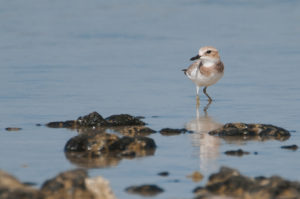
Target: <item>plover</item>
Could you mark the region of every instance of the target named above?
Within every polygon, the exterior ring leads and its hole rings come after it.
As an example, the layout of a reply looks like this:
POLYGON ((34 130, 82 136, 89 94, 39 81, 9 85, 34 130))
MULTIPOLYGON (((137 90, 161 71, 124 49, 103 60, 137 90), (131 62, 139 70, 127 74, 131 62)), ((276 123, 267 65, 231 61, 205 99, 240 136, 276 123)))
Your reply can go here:
POLYGON ((221 79, 224 73, 224 66, 221 60, 217 49, 213 47, 209 46, 206 46, 199 49, 199 53, 194 58, 193 56, 190 60, 192 61, 197 60, 186 69, 183 69, 185 75, 190 79, 196 84, 197 102, 198 104, 199 102, 199 88, 204 86, 203 93, 208 97, 208 101, 211 102, 212 98, 208 95, 206 91, 207 87, 212 85, 216 83, 217 81, 221 79))

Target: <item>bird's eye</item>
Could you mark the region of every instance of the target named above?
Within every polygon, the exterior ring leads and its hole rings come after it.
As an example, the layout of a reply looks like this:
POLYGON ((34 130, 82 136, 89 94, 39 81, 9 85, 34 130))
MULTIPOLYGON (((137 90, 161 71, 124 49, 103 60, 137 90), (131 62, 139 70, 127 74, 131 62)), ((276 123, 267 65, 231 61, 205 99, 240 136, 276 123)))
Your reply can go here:
POLYGON ((207 54, 210 54, 211 52, 211 50, 209 50, 208 49, 207 54))

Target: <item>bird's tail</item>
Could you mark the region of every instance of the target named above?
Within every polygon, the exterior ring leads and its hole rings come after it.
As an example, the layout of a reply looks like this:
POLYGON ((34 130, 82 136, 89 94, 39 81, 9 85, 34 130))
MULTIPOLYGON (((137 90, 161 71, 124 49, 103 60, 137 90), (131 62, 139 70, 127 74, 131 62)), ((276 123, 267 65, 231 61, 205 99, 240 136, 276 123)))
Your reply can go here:
POLYGON ((182 69, 182 70, 186 76, 186 73, 187 69, 182 69))

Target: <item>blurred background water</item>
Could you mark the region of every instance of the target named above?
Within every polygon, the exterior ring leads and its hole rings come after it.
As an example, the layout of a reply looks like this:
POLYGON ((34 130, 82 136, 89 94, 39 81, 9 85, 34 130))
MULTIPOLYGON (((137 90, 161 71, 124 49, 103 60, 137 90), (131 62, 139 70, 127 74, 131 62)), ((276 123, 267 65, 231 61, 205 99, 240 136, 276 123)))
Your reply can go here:
POLYGON ((11 173, 23 181, 35 182, 39 185, 59 172, 78 167, 66 158, 63 152, 63 148, 68 139, 76 135, 75 131, 37 127, 37 123, 43 124, 51 121, 75 119, 79 116, 95 111, 106 117, 113 114, 126 113, 145 117, 149 127, 158 130, 165 127, 180 128, 201 122, 197 134, 165 137, 158 134, 152 135, 158 147, 154 156, 130 160, 122 160, 118 165, 108 168, 97 168, 88 170, 91 176, 101 175, 108 179, 118 198, 140 198, 123 192, 127 186, 146 183, 154 183, 164 188, 165 192, 155 198, 192 198, 192 189, 198 184, 185 177, 197 169, 207 177, 221 166, 230 166, 238 169, 244 174, 251 176, 266 175, 278 175, 293 180, 300 180, 298 173, 299 163, 299 151, 294 152, 280 149, 281 145, 298 144, 300 140, 299 131, 300 81, 299 77, 300 57, 300 2, 293 0, 257 1, 228 0, 146 1, 102 1, 90 0, 86 1, 48 0, 7 1, 1 0, 0 5, 0 129, 0 168, 11 173), (205 95, 201 95, 200 120, 196 120, 195 85, 183 75, 181 70, 190 64, 189 58, 197 54, 198 48, 209 44, 218 48, 225 66, 225 76, 215 85, 208 88, 208 92, 215 100, 209 108, 206 117, 202 110, 207 103, 205 95), (221 124, 238 121, 245 122, 269 123, 291 130, 292 136, 286 142, 272 141, 225 141, 205 134, 207 125, 221 124), (253 154, 239 158, 225 156, 224 151, 240 148, 253 154), (24 128, 18 132, 8 132, 3 129, 10 126, 14 126, 24 128), (160 171, 169 171, 170 175, 167 179, 156 175, 160 171))

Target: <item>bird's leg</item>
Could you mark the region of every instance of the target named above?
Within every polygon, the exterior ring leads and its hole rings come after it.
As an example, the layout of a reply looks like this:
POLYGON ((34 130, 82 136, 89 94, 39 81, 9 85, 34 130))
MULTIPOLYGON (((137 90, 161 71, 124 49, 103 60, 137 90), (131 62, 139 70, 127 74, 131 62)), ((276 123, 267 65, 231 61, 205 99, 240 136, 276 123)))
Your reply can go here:
POLYGON ((212 98, 208 95, 206 91, 207 87, 204 87, 203 92, 208 98, 208 101, 211 102, 212 102, 212 98))
POLYGON ((200 87, 198 86, 196 86, 196 104, 198 108, 200 104, 199 91, 200 87))
POLYGON ((206 117, 207 115, 207 111, 209 107, 212 102, 213 101, 209 101, 207 105, 205 106, 203 110, 205 114, 206 117))

